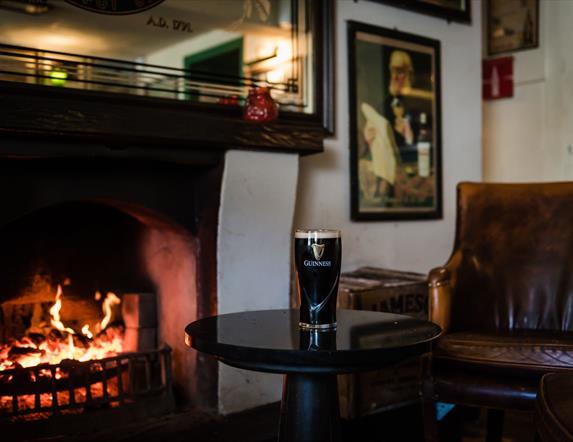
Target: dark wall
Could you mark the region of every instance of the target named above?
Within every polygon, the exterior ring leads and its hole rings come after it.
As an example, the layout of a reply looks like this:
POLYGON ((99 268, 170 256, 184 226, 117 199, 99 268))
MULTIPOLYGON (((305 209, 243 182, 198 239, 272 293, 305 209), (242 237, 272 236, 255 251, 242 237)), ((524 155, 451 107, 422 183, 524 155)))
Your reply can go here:
POLYGON ((2 276, 0 283, 0 299, 4 301, 14 299, 25 291, 31 291, 38 277, 54 286, 68 279, 72 282, 65 291, 76 296, 93 296, 96 290, 103 292, 112 291, 126 292, 133 291, 147 291, 153 289, 144 269, 141 252, 141 239, 145 226, 133 217, 114 207, 91 203, 63 203, 38 210, 0 228, 0 272, 2 276))

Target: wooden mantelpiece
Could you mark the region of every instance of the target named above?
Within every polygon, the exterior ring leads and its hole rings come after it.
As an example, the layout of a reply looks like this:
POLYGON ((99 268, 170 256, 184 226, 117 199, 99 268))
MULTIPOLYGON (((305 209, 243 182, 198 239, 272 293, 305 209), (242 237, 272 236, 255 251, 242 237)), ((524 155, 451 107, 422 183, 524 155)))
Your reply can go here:
POLYGON ((75 141, 102 144, 118 149, 134 146, 148 146, 168 150, 174 148, 188 151, 219 152, 229 149, 235 149, 306 154, 317 153, 323 151, 323 140, 326 134, 321 121, 311 116, 283 113, 276 122, 268 124, 249 123, 242 120, 240 108, 146 97, 0 81, 0 135, 21 138, 40 138, 45 141, 75 141))

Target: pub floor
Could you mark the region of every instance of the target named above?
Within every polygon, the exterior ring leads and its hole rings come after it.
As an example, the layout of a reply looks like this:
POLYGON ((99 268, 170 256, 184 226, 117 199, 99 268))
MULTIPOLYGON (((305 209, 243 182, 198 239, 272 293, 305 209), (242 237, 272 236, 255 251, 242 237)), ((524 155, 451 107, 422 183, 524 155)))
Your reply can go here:
MULTIPOLYGON (((415 405, 351 421, 344 422, 345 441, 376 442, 380 441, 389 442, 424 442, 421 410, 419 406, 415 405)), ((486 433, 486 414, 484 410, 455 407, 440 423, 440 440, 444 442, 484 442, 486 433)), ((510 412, 505 417, 503 442, 535 442, 535 427, 532 413, 510 412)))
MULTIPOLYGON (((120 431, 112 430, 90 435, 78 435, 76 437, 45 439, 51 442, 94 442, 104 440, 108 442, 155 442, 159 441, 180 442, 269 442, 276 441, 276 431, 278 427, 279 404, 276 403, 226 417, 217 417, 195 413, 184 412, 145 422, 128 425, 120 431)), ((424 442, 421 407, 416 404, 406 407, 352 420, 345 420, 342 424, 343 440, 349 442, 424 442)), ((485 442, 485 413, 479 410, 456 407, 440 423, 440 440, 444 442, 485 442)), ((508 413, 504 427, 504 435, 503 442, 534 442, 535 429, 532 415, 527 413, 508 413)))

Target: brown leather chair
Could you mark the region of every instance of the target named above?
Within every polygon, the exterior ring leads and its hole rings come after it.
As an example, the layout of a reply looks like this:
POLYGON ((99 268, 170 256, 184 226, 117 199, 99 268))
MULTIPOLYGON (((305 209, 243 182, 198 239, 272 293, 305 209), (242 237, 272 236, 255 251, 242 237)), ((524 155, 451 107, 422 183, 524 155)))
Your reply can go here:
POLYGON ((433 404, 438 401, 488 408, 488 441, 501 440, 504 409, 534 410, 537 389, 541 376, 548 372, 569 370, 573 368, 573 183, 562 183, 508 184, 462 183, 458 185, 457 222, 454 250, 447 264, 431 271, 429 278, 429 318, 441 326, 444 333, 436 342, 431 356, 426 358, 423 379, 424 410, 427 440, 437 440, 433 404))

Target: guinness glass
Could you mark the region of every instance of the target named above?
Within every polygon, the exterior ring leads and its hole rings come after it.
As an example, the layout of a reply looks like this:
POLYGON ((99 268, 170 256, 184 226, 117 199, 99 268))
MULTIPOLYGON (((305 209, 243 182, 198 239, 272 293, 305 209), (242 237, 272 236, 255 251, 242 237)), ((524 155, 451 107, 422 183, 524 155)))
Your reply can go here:
POLYGON ((294 248, 297 283, 301 304, 299 326, 304 329, 332 330, 336 328, 336 309, 341 260, 341 235, 339 230, 296 230, 295 235, 295 241, 294 248))

